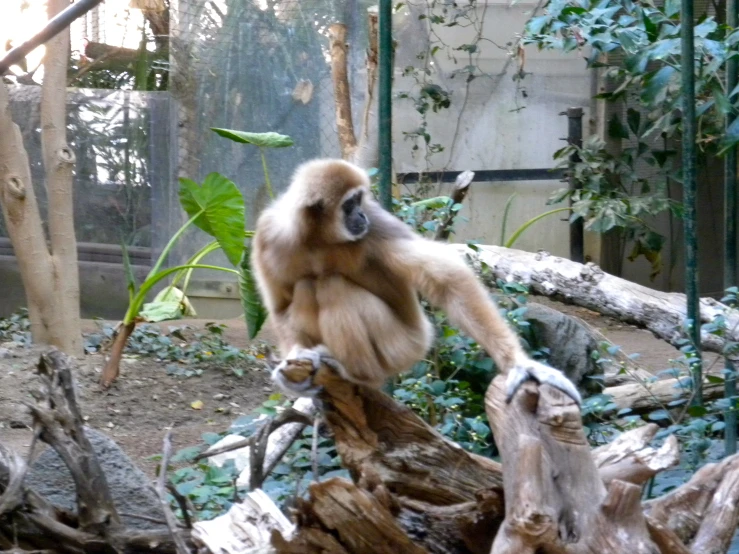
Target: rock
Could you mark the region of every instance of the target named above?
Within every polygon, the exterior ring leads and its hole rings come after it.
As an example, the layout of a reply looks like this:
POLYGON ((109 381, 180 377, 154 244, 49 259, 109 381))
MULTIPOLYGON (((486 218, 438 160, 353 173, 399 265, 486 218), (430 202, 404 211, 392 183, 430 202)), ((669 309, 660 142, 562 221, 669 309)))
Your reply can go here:
POLYGON ((578 386, 590 392, 600 392, 602 388, 601 383, 594 379, 588 379, 587 376, 603 374, 603 368, 592 358, 592 353, 599 350, 598 342, 588 326, 578 318, 565 314, 541 304, 531 302, 526 304, 527 309, 523 317, 530 323, 533 330, 536 342, 533 346, 539 348, 544 346, 550 349, 550 353, 547 362, 551 366, 561 370, 578 386))
MULTIPOLYGON (((150 480, 131 460, 115 442, 103 433, 85 426, 85 432, 95 452, 107 480, 115 505, 119 512, 156 518, 164 521, 164 516, 158 497, 150 484, 150 480)), ((73 479, 66 465, 52 448, 47 448, 33 463, 26 477, 25 484, 48 499, 53 505, 76 512, 76 494, 73 479)), ((132 517, 121 516, 122 522, 129 527, 139 529, 157 529, 163 526, 156 523, 132 517)))
POLYGON ((0 359, 7 359, 12 357, 13 353, 7 348, 0 347, 0 359))

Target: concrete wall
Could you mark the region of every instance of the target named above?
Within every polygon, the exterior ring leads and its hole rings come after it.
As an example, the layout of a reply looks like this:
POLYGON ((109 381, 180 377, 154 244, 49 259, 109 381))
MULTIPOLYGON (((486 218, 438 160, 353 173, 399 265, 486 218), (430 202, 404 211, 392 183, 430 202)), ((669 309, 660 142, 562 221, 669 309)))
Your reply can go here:
MULTIPOLYGON (((464 73, 452 78, 453 72, 466 65, 465 52, 458 52, 459 63, 455 64, 440 50, 432 59, 430 80, 452 91, 450 108, 428 116, 428 129, 433 142, 443 145, 444 152, 426 159, 403 134, 420 126, 421 118, 410 101, 399 99, 393 104, 393 121, 395 170, 399 173, 434 170, 553 168, 553 153, 564 145, 561 139, 567 135, 567 118, 559 114, 569 107, 581 107, 585 110, 584 125, 587 134, 594 75, 586 69, 582 56, 539 51, 534 47, 526 47, 523 81, 516 81, 513 77, 519 70, 519 61, 510 57, 507 44, 514 44, 537 4, 533 2, 513 3, 501 0, 477 2, 478 15, 484 18, 484 41, 479 42, 480 52, 473 63, 483 72, 467 85, 464 73)), ((458 240, 475 239, 485 243, 499 244, 504 205, 511 195, 517 193, 508 216, 508 235, 525 221, 553 207, 545 205, 547 198, 564 184, 553 180, 509 183, 474 183, 462 214, 470 220, 458 227, 458 240)), ((394 37, 398 40, 394 92, 414 91, 415 81, 401 74, 407 65, 419 66, 418 53, 425 50, 429 35, 427 19, 418 20, 418 13, 405 10, 396 16, 394 37)), ((545 249, 557 255, 567 255, 569 251, 567 224, 556 215, 537 222, 515 246, 528 250, 545 249)), ((446 44, 458 45, 470 41, 471 28, 432 26, 446 44)))

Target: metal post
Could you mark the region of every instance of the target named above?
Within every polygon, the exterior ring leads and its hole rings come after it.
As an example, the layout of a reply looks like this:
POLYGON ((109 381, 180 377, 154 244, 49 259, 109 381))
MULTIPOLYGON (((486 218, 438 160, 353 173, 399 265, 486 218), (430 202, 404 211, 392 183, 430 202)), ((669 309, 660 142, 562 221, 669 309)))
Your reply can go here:
POLYGON ((694 64, 694 0, 681 0, 681 66, 682 88, 682 118, 683 122, 682 137, 683 189, 686 269, 685 273, 687 308, 687 317, 693 322, 689 332, 696 349, 696 358, 691 365, 694 391, 693 405, 702 405, 702 358, 700 340, 700 318, 699 305, 696 212, 696 149, 695 85, 694 64))
MULTIPOLYGON (((725 243, 724 266, 724 289, 737 285, 737 250, 736 245, 737 231, 737 149, 734 145, 726 154, 725 161, 724 206, 724 237, 725 243)), ((728 410, 724 412, 725 430, 725 454, 730 455, 737 452, 737 414, 735 410, 736 380, 734 364, 726 357, 725 399, 732 399, 728 410)), ((739 66, 737 58, 733 57, 727 61, 726 70, 726 77, 727 91, 733 90, 737 83, 737 73, 739 66)), ((737 10, 737 0, 727 0, 726 7, 726 24, 731 28, 737 28, 739 24, 739 16, 737 10)), ((729 112, 726 117, 726 128, 730 126, 736 118, 734 112, 729 112)))
POLYGON ((392 0, 379 0, 378 40, 379 60, 378 107, 379 117, 378 126, 379 160, 378 168, 379 180, 379 202, 389 211, 392 207, 392 98, 393 48, 392 39, 392 0))
MULTIPOLYGON (((584 263, 584 223, 582 217, 574 222, 570 223, 570 256, 571 260, 579 263, 584 263)), ((583 129, 582 125, 583 109, 578 107, 569 107, 566 112, 568 120, 568 136, 567 140, 569 144, 578 147, 582 147, 582 137, 583 129)), ((570 189, 576 189, 581 188, 574 175, 574 171, 570 171, 569 185, 570 189)), ((572 165, 580 161, 579 155, 575 153, 569 158, 572 165)), ((570 200, 570 207, 572 204, 572 200, 570 200)))

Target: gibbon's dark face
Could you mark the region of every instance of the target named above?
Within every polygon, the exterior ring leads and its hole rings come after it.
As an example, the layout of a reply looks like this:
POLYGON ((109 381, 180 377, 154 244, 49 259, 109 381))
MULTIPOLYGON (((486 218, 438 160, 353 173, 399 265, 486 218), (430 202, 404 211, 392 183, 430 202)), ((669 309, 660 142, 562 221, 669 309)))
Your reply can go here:
POLYGON ((354 194, 345 199, 341 207, 343 214, 345 227, 352 237, 356 240, 360 239, 365 236, 369 228, 369 220, 362 208, 362 201, 363 191, 359 190, 354 194))

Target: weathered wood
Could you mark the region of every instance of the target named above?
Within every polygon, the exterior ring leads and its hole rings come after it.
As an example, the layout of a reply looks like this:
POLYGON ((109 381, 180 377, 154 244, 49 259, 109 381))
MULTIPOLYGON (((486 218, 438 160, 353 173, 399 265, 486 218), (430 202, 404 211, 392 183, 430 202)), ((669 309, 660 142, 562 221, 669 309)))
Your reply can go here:
MULTIPOLYGON (((720 543, 733 532, 734 510, 715 492, 734 468, 724 463, 697 473, 694 480, 659 500, 641 504, 641 485, 654 474, 678 462, 677 441, 671 437, 658 448, 649 446, 658 428, 653 423, 624 433, 610 444, 591 451, 585 439, 578 407, 558 390, 527 381, 509 404, 504 403, 503 376, 496 377, 486 394, 486 407, 504 465, 470 454, 445 439, 404 406, 400 406, 383 393, 344 381, 324 366, 314 375, 314 383, 322 387, 320 399, 325 419, 335 439, 339 453, 354 482, 334 479, 310 485, 310 498, 297 504, 295 534, 272 531, 270 546, 280 553, 371 554, 377 552, 426 552, 437 554, 537 553, 558 554, 610 553, 659 554, 698 554, 686 546, 714 513, 721 528, 712 533, 707 526, 701 532, 720 543), (503 490, 509 501, 503 503, 503 490)), ((286 378, 304 379, 309 366, 298 361, 286 370, 286 378)), ((730 491, 739 488, 728 479, 721 490, 730 491)), ((253 548, 268 549, 268 544, 256 544, 253 548)), ((267 528, 258 533, 264 542, 267 528)))
POLYGON ((217 552, 221 554, 242 554, 252 549, 261 547, 269 544, 273 530, 278 530, 281 536, 288 540, 292 538, 294 531, 294 526, 265 493, 260 488, 248 493, 242 502, 233 505, 227 513, 208 521, 199 522, 194 525, 192 539, 196 546, 206 548, 211 552, 217 552))
POLYGON ((670 436, 659 449, 652 448, 648 446, 659 428, 656 424, 649 424, 634 430, 628 433, 624 433, 608 444, 592 450, 591 454, 594 462, 598 468, 602 481, 607 484, 615 479, 641 485, 659 472, 679 464, 679 445, 675 436, 670 436))
POLYGON ((369 471, 378 476, 387 489, 398 495, 435 505, 447 505, 475 500, 477 491, 500 488, 502 483, 500 465, 493 461, 467 452, 457 445, 447 440, 408 408, 399 404, 380 391, 353 384, 339 378, 332 370, 321 367, 314 382, 324 388, 322 396, 325 420, 333 433, 342 462, 356 480, 369 471))
POLYGON ((671 531, 684 543, 694 541, 690 549, 693 554, 713 552, 725 552, 737 525, 737 506, 739 502, 736 495, 739 490, 739 453, 714 464, 708 464, 699 469, 687 483, 663 496, 644 503, 644 509, 650 521, 663 526, 671 531))
MULTIPOLYGON (((474 177, 474 171, 466 170, 457 176, 451 197, 452 205, 461 204, 467 196, 470 186, 474 177)), ((450 210, 446 217, 440 224, 434 236, 434 240, 446 241, 449 237, 452 224, 458 212, 450 210)))
MULTIPOLYGON (((687 383, 687 377, 680 378, 659 380, 648 380, 604 388, 603 394, 610 395, 613 402, 619 410, 629 408, 635 413, 642 413, 665 407, 675 400, 682 399, 689 401, 692 396, 692 390, 687 383)), ((709 381, 704 379, 703 384, 703 395, 705 401, 721 397, 723 393, 723 384, 709 381)))
POLYGON ((357 554, 371 552, 379 554, 427 554, 426 550, 415 544, 404 532, 395 520, 391 503, 386 502, 387 496, 373 494, 344 479, 335 478, 319 483, 315 483, 309 488, 310 498, 308 502, 299 502, 298 517, 300 529, 289 545, 282 544, 276 545, 278 554, 319 552, 309 547, 309 542, 301 536, 306 528, 322 532, 329 536, 336 537, 346 552, 357 554))
MULTIPOLYGON (((533 253, 497 246, 477 246, 474 251, 466 245, 458 245, 459 253, 468 257, 478 268, 483 261, 492 271, 480 275, 486 281, 499 279, 518 282, 528 285, 534 293, 563 300, 647 329, 657 336, 678 347, 682 337, 681 328, 687 316, 685 295, 680 293, 665 293, 607 274, 594 264, 581 264, 543 252, 533 253)), ((711 322, 717 315, 726 314, 727 333, 731 340, 739 341, 739 311, 728 307, 710 298, 702 298, 700 304, 701 323, 711 322)), ((705 350, 721 353, 725 341, 717 336, 702 332, 702 344, 705 350)))
POLYGON ((504 377, 498 376, 492 381, 485 398, 487 413, 501 454, 506 498, 506 517, 493 545, 492 554, 536 553, 541 547, 567 553, 586 552, 629 552, 649 554, 659 552, 649 536, 645 519, 641 511, 639 486, 610 478, 607 490, 599 473, 584 434, 579 409, 573 401, 558 390, 529 382, 524 384, 509 404, 505 404, 504 377))

